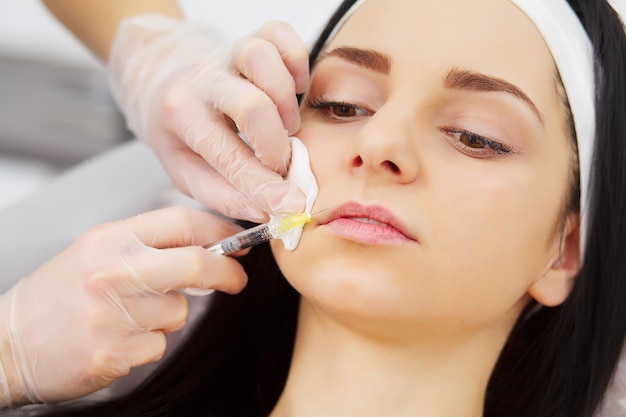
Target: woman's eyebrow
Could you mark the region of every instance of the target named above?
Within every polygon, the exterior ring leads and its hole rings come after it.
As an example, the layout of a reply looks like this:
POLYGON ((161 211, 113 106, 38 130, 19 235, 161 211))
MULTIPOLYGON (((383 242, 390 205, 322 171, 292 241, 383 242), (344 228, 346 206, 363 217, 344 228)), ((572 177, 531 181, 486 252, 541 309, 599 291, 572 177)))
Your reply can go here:
MULTIPOLYGON (((520 88, 509 82, 502 79, 476 72, 452 68, 444 78, 444 87, 451 89, 490 92, 502 92, 510 94, 519 99, 529 106, 542 124, 545 122, 543 116, 534 103, 520 88)), ((390 73, 391 69, 391 61, 390 57, 380 52, 373 50, 342 46, 333 49, 320 55, 317 61, 318 62, 330 57, 337 57, 349 62, 378 73, 386 75, 390 73)))
POLYGON ((510 94, 521 100, 531 108, 543 125, 544 119, 541 113, 533 102, 520 88, 505 80, 479 73, 456 68, 452 68, 447 74, 444 80, 444 87, 451 89, 490 92, 502 92, 510 94))
POLYGON ((318 62, 329 57, 335 56, 343 59, 349 62, 365 68, 385 75, 390 73, 391 69, 391 59, 386 55, 377 51, 373 50, 350 47, 338 47, 330 51, 324 53, 319 57, 318 62))

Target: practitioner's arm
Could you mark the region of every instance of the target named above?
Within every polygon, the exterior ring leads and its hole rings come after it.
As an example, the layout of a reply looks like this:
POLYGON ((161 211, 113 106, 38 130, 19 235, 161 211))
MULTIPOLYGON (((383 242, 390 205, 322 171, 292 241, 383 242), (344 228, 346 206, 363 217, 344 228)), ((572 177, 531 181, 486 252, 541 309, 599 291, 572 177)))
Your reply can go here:
POLYGON ((304 209, 304 196, 295 185, 283 179, 290 162, 290 135, 299 130, 300 118, 296 94, 304 92, 309 83, 307 46, 289 25, 274 22, 233 44, 225 44, 208 25, 184 20, 176 2, 172 0, 44 0, 49 9, 99 56, 107 60, 113 95, 126 118, 129 129, 140 139, 150 144, 178 188, 208 206, 232 217, 258 221, 267 220, 267 213, 298 212, 304 209), (244 132, 252 146, 253 151, 238 138, 237 131, 244 132))
POLYGON ((164 353, 166 339, 164 334, 180 329, 186 322, 188 311, 186 298, 176 290, 191 287, 218 290, 236 294, 246 285, 247 277, 241 265, 233 258, 212 253, 203 248, 216 241, 240 231, 239 227, 207 213, 185 208, 167 208, 96 227, 84 233, 66 250, 23 279, 0 297, 0 408, 30 403, 62 401, 85 395, 105 387, 137 366, 158 360, 164 353))
POLYGON ((159 14, 183 20, 183 14, 176 0, 85 0, 81 1, 71 0, 42 0, 45 5, 56 17, 62 23, 71 31, 96 55, 105 62, 108 60, 111 44, 121 21, 129 17, 149 13, 159 14))

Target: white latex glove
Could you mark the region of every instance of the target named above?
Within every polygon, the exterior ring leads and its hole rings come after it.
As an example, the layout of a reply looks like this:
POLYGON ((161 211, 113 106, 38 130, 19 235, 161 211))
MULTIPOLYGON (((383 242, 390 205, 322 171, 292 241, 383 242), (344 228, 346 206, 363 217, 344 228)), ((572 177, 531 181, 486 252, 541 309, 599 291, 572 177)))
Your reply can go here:
POLYGON ((96 227, 80 237, 65 251, 19 282, 0 298, 0 405, 5 406, 37 402, 53 402, 82 396, 107 386, 116 379, 128 373, 131 368, 160 359, 164 352, 166 340, 164 334, 181 328, 186 321, 188 308, 187 299, 175 289, 190 287, 215 289, 230 293, 240 292, 248 280, 237 260, 209 252, 202 247, 239 231, 239 227, 209 214, 187 208, 169 208, 143 214, 129 219, 96 227))
POLYGON ((149 15, 130 18, 121 24, 111 50, 109 64, 109 76, 113 95, 126 118, 130 130, 151 145, 178 188, 207 206, 232 217, 264 222, 269 214, 302 212, 306 199, 294 184, 282 180, 289 166, 290 148, 288 136, 299 128, 300 116, 295 93, 305 91, 309 82, 307 46, 287 23, 270 22, 259 30, 233 45, 220 43, 210 29, 202 24, 149 15), (254 152, 236 134, 240 130, 248 139, 254 152))

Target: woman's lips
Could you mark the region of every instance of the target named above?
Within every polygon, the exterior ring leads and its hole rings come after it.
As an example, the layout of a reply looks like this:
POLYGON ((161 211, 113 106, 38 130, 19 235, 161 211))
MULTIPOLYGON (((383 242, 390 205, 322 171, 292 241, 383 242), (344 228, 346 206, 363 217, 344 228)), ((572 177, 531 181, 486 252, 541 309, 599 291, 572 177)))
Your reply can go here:
POLYGON ((354 241, 373 244, 384 244, 397 243, 418 240, 411 236, 406 227, 387 209, 381 206, 366 206, 353 202, 351 202, 340 206, 330 212, 319 224, 329 228, 338 236, 354 241))

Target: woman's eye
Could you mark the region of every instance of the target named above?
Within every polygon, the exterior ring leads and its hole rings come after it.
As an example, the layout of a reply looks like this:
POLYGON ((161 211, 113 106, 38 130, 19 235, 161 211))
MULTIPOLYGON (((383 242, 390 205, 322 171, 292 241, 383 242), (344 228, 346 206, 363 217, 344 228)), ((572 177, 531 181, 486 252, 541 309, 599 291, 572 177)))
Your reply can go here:
POLYGON ((459 132, 459 141, 465 145, 469 147, 477 149, 481 148, 485 148, 487 145, 485 138, 468 132, 459 132))
POLYGON ((329 109, 335 116, 342 117, 353 117, 357 115, 357 110, 354 106, 343 104, 337 104, 335 105, 331 105, 330 104, 329 109))
POLYGON ((328 100, 322 97, 318 97, 311 100, 307 100, 306 103, 307 107, 322 112, 322 115, 336 121, 341 121, 346 119, 350 119, 371 114, 370 111, 358 105, 346 102, 328 100))
POLYGON ((454 138, 455 146, 464 152, 474 157, 484 158, 496 155, 504 155, 513 152, 512 148, 499 142, 463 129, 446 129, 445 132, 454 138))

